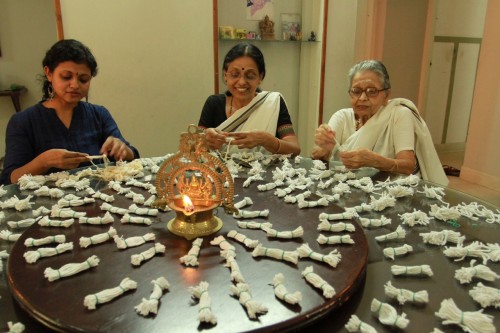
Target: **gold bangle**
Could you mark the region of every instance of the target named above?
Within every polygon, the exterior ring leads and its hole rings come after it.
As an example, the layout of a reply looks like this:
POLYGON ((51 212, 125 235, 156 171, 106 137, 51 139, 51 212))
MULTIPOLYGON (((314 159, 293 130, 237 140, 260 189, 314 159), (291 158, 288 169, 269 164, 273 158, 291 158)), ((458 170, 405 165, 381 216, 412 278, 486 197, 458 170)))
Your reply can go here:
POLYGON ((278 146, 276 150, 273 154, 278 154, 281 148, 281 142, 279 138, 277 138, 278 146))

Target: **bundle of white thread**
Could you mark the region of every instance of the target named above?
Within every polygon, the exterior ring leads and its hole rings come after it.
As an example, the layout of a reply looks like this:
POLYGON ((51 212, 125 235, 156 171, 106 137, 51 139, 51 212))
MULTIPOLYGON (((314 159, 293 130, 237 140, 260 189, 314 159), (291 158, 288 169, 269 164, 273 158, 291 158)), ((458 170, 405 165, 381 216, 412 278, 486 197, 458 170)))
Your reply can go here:
POLYGON ((311 201, 301 200, 298 201, 298 205, 299 209, 306 208, 310 208, 320 206, 328 206, 329 204, 329 202, 326 197, 325 199, 324 197, 315 201, 311 201))
POLYGON ((71 276, 96 266, 98 265, 100 260, 97 256, 93 255, 85 260, 84 262, 78 263, 71 263, 63 265, 60 269, 54 269, 49 267, 44 270, 44 276, 51 282, 59 279, 65 277, 71 276))
POLYGON ((128 209, 130 213, 133 213, 139 215, 158 216, 158 209, 155 209, 147 207, 139 207, 135 204, 131 204, 128 209))
POLYGON ((304 269, 301 273, 305 280, 316 288, 321 289, 323 292, 323 296, 326 298, 331 298, 336 294, 335 289, 320 276, 313 271, 313 266, 309 266, 304 269))
POLYGON ((398 247, 388 247, 383 249, 383 252, 384 256, 393 260, 395 259, 395 256, 405 255, 406 254, 413 251, 413 247, 412 246, 407 244, 403 244, 402 246, 398 247))
POLYGON ((198 320, 201 322, 211 323, 213 325, 217 325, 217 318, 213 312, 211 306, 211 299, 208 292, 209 283, 205 281, 201 281, 197 286, 191 287, 189 289, 193 297, 199 299, 199 303, 198 320))
POLYGON ((156 195, 151 195, 144 203, 143 205, 145 206, 152 207, 152 206, 156 200, 156 195))
POLYGON ((34 203, 35 202, 30 202, 30 200, 33 196, 32 195, 28 195, 25 199, 21 199, 16 202, 15 201, 14 208, 18 211, 20 211, 31 210, 32 206, 34 203))
POLYGON ((263 177, 259 174, 255 174, 250 176, 244 181, 243 186, 245 188, 249 187, 251 183, 256 181, 259 180, 263 180, 263 177))
POLYGON ((133 216, 127 213, 125 214, 124 214, 120 220, 122 224, 128 223, 141 224, 150 225, 152 224, 152 220, 150 218, 142 216, 133 216))
POLYGON ((466 312, 462 311, 455 305, 454 301, 450 298, 442 301, 439 311, 434 314, 443 320, 442 324, 447 325, 452 324, 460 326, 464 331, 474 333, 493 333, 497 331, 493 323, 493 316, 481 313, 484 310, 466 312))
POLYGON ((392 265, 391 268, 391 273, 394 275, 399 276, 397 275, 414 276, 424 275, 427 276, 433 276, 432 268, 428 265, 406 266, 396 265, 392 265))
POLYGON ((50 188, 47 186, 43 186, 38 189, 34 191, 34 194, 40 197, 40 196, 44 196, 54 198, 60 198, 64 195, 64 191, 58 188, 50 188))
POLYGON ((3 260, 7 259, 9 256, 9 255, 6 250, 2 250, 1 252, 0 250, 0 272, 4 271, 3 270, 3 260))
POLYGON ((319 220, 329 220, 329 221, 333 220, 337 220, 352 219, 359 216, 357 212, 354 210, 349 210, 342 213, 330 214, 324 213, 320 213, 319 216, 319 220))
POLYGON ((9 332, 7 333, 20 333, 24 332, 25 328, 24 324, 23 324, 20 322, 13 323, 11 322, 6 323, 8 324, 9 332))
POLYGON ((21 233, 19 233, 15 234, 8 230, 1 230, 0 233, 0 238, 7 241, 14 242, 18 240, 21 235, 21 233))
POLYGON ((245 206, 252 205, 253 203, 252 199, 249 197, 244 197, 243 199, 235 203, 234 202, 234 207, 238 209, 241 209, 245 207, 245 206))
POLYGON ((51 212, 50 216, 52 217, 65 218, 78 218, 84 216, 86 216, 86 212, 79 212, 75 211, 70 208, 62 208, 54 204, 51 208, 51 212))
POLYGON ((27 238, 23 244, 27 247, 31 247, 44 245, 52 243, 58 243, 60 244, 65 242, 67 237, 63 234, 59 235, 48 236, 43 238, 37 239, 31 238, 27 238))
POLYGON ((446 207, 450 204, 448 204, 445 206, 431 205, 431 210, 429 213, 429 215, 434 217, 440 220, 445 221, 454 220, 458 219, 461 215, 455 208, 446 207))
POLYGON ((279 186, 282 186, 283 184, 283 182, 281 181, 278 181, 269 183, 263 184, 261 184, 257 185, 258 192, 259 191, 268 191, 273 189, 279 186))
POLYGON ((197 266, 199 265, 198 258, 200 250, 203 240, 203 238, 196 238, 192 243, 192 245, 190 249, 187 254, 179 258, 180 262, 185 265, 188 266, 197 266))
POLYGON ((111 288, 103 290, 95 294, 91 294, 84 297, 84 305, 87 309, 92 310, 96 309, 96 305, 105 303, 110 301, 123 294, 127 291, 137 288, 137 282, 128 278, 124 278, 120 283, 118 287, 111 288))
POLYGON ((303 243, 297 250, 300 258, 310 258, 317 261, 324 262, 331 266, 335 268, 341 260, 342 256, 338 251, 337 248, 326 255, 316 252, 311 249, 307 243, 303 243))
POLYGON ((246 308, 247 314, 249 318, 253 319, 257 318, 257 314, 263 314, 267 313, 268 309, 267 307, 253 299, 252 296, 249 285, 245 283, 237 283, 237 286, 231 285, 230 290, 232 295, 238 297, 240 303, 246 308))
POLYGON ((353 244, 355 243, 353 239, 352 239, 350 235, 342 235, 326 236, 322 234, 318 234, 320 235, 317 238, 317 242, 320 244, 353 244))
POLYGON ((302 295, 300 291, 292 292, 294 293, 289 293, 287 289, 284 285, 283 283, 285 279, 283 273, 279 273, 275 275, 273 279, 274 293, 277 298, 286 302, 286 303, 293 304, 298 304, 302 299, 302 295))
POLYGON ((245 235, 236 231, 237 230, 230 230, 227 235, 227 236, 236 240, 243 244, 248 248, 254 248, 259 244, 259 240, 254 240, 249 238, 245 235))
POLYGON ((115 199, 113 195, 109 195, 101 192, 100 191, 96 191, 93 195, 93 197, 104 201, 105 202, 110 203, 108 202, 113 202, 115 199))
POLYGON ((286 251, 281 249, 275 248, 270 248, 264 247, 261 243, 252 251, 252 256, 255 257, 263 256, 270 257, 275 259, 282 260, 296 264, 298 263, 298 259, 299 257, 297 251, 286 251))
POLYGON ((30 174, 25 174, 18 179, 17 184, 18 184, 20 189, 23 190, 32 190, 40 188, 46 181, 44 176, 42 175, 36 175, 34 176, 30 174))
POLYGON ((134 307, 137 313, 143 316, 147 316, 151 313, 157 314, 158 307, 159 301, 162 296, 164 291, 169 289, 170 285, 168 281, 164 277, 160 277, 150 282, 153 284, 153 291, 148 299, 143 298, 140 304, 134 307))
POLYGON ((285 196, 284 201, 286 203, 296 203, 304 200, 310 197, 312 193, 312 192, 308 190, 306 191, 305 191, 296 195, 289 195, 285 196))
POLYGON ((425 183, 423 192, 418 192, 420 193, 424 193, 427 198, 436 199, 444 203, 443 199, 442 198, 444 195, 444 188, 438 187, 434 187, 430 186, 429 188, 425 183))
POLYGON ((261 229, 267 233, 267 237, 280 238, 289 239, 302 237, 304 233, 303 227, 299 225, 296 229, 288 231, 278 231, 274 229, 270 228, 265 227, 261 229))
POLYGON ((211 241, 210 240, 210 244, 215 246, 219 246, 221 250, 235 253, 235 247, 231 244, 221 235, 220 235, 216 237, 211 241))
POLYGON ((331 223, 326 220, 321 220, 320 223, 317 228, 318 231, 340 232, 346 231, 349 232, 354 232, 355 228, 353 224, 351 223, 337 222, 339 223, 331 223))
POLYGON ((363 227, 368 228, 372 227, 375 228, 381 227, 386 225, 391 224, 392 220, 388 218, 383 215, 381 215, 380 219, 358 218, 363 227))
POLYGON ((238 227, 245 229, 255 229, 272 228, 272 223, 268 222, 264 222, 248 221, 237 221, 238 227))
POLYGON ((480 241, 475 241, 470 244, 466 246, 459 245, 455 247, 446 247, 443 252, 447 257, 458 258, 454 261, 460 261, 467 257, 482 258, 484 263, 488 262, 489 257, 488 252, 488 247, 480 241))
POLYGON ((340 195, 339 194, 335 194, 331 195, 322 193, 320 192, 316 192, 315 194, 323 199, 325 199, 329 202, 335 202, 339 201, 340 197, 340 195))
POLYGON ((114 222, 114 218, 111 215, 109 211, 108 211, 103 215, 105 216, 89 217, 80 217, 79 219, 79 223, 82 224, 89 224, 100 225, 112 223, 114 222))
POLYGON ((108 212, 115 213, 121 215, 125 215, 129 213, 128 209, 112 206, 112 205, 106 202, 105 202, 100 206, 101 210, 110 211, 108 212))
POLYGON ((129 191, 129 192, 125 194, 125 197, 131 199, 132 199, 133 203, 138 204, 144 204, 145 200, 145 198, 143 194, 137 193, 133 191, 129 191))
POLYGON ((398 327, 398 328, 402 329, 406 328, 409 323, 409 319, 406 319, 406 314, 403 312, 400 317, 397 313, 396 309, 389 304, 381 302, 374 298, 371 304, 371 309, 372 313, 376 316, 381 323, 385 325, 398 327))
POLYGON ((22 228, 26 228, 34 224, 37 221, 33 218, 28 218, 17 221, 8 221, 7 223, 10 228, 15 229, 22 228))
POLYGON ((388 194, 396 198, 399 198, 407 196, 411 196, 415 193, 414 192, 413 188, 405 186, 400 185, 397 185, 393 186, 388 186, 387 188, 388 194))
POLYGON ((498 275, 488 267, 480 264, 475 266, 476 260, 471 260, 470 267, 463 267, 455 271, 455 278, 462 284, 468 283, 472 282, 472 279, 475 278, 481 279, 487 281, 493 281, 500 278, 500 276, 498 275))
POLYGON ((144 251, 138 254, 135 254, 131 256, 131 264, 135 266, 138 266, 144 261, 151 259, 155 254, 160 253, 164 253, 165 251, 165 247, 163 244, 159 243, 155 243, 155 245, 147 250, 144 251))
POLYGON ((423 226, 429 225, 430 221, 430 219, 425 212, 424 212, 414 209, 413 212, 399 214, 399 216, 403 222, 402 223, 411 227, 415 226, 416 225, 425 225, 423 226))
POLYGON ((24 253, 24 257, 27 263, 36 263, 40 257, 48 257, 58 255, 63 253, 67 251, 73 250, 73 242, 69 242, 67 243, 63 243, 58 245, 54 248, 39 248, 36 250, 32 251, 28 251, 24 253))
POLYGON ((404 289, 399 289, 393 286, 389 280, 385 285, 385 288, 384 288, 386 296, 395 299, 402 305, 407 301, 420 304, 427 303, 429 302, 428 292, 425 290, 414 292, 410 290, 404 289))
POLYGON ((360 320, 356 315, 352 314, 349 320, 345 326, 346 330, 349 332, 353 333, 357 332, 364 333, 376 333, 377 331, 370 325, 360 320))
POLYGON ((94 203, 96 199, 92 198, 84 197, 86 198, 81 198, 68 200, 63 198, 62 197, 59 201, 58 199, 57 205, 62 208, 67 207, 72 207, 81 206, 90 203, 94 203))
POLYGON ((71 218, 64 220, 55 220, 51 219, 47 216, 45 216, 39 220, 38 223, 40 226, 55 227, 63 227, 67 228, 73 225, 75 220, 73 219, 75 218, 71 218))
POLYGON ((253 211, 245 210, 239 210, 239 212, 237 213, 233 213, 233 217, 238 218, 250 218, 263 217, 267 217, 269 214, 269 209, 264 209, 266 210, 257 210, 253 211))
POLYGON ((32 212, 33 217, 39 217, 39 216, 48 214, 52 211, 44 206, 41 206, 36 209, 35 208, 32 212))
POLYGON ((486 286, 480 282, 469 291, 469 295, 478 303, 484 308, 491 306, 496 308, 500 308, 500 289, 495 288, 486 286))
POLYGON ((428 244, 438 245, 442 246, 449 242, 457 244, 462 245, 466 237, 457 232, 450 230, 443 230, 441 231, 432 231, 428 233, 421 233, 418 235, 422 236, 424 243, 430 243, 428 244))
POLYGON ((90 237, 81 237, 79 241, 80 247, 85 248, 91 245, 99 244, 107 241, 112 238, 117 234, 116 230, 112 227, 108 230, 108 232, 97 234, 90 237))
POLYGON ((131 191, 131 189, 126 187, 122 187, 121 183, 118 181, 111 180, 108 184, 109 188, 113 189, 115 191, 120 194, 125 194, 130 191, 131 191))
POLYGON ((124 249, 138 246, 143 244, 149 241, 155 240, 155 238, 156 238, 154 233, 148 233, 142 236, 135 236, 129 237, 125 239, 124 238, 117 235, 116 234, 113 238, 118 249, 124 249))
POLYGON ((379 242, 388 241, 388 240, 405 239, 406 235, 406 233, 405 229, 403 229, 401 225, 398 225, 398 226, 395 231, 384 235, 382 235, 375 237, 375 240, 379 242))
POLYGON ((291 193, 291 192, 295 190, 295 185, 291 184, 288 187, 284 188, 278 188, 274 191, 274 195, 280 198, 284 197, 291 193))
POLYGON ((499 262, 500 260, 500 245, 496 243, 494 244, 488 243, 490 244, 486 244, 487 249, 488 259, 489 260, 493 262, 499 262))
POLYGON ((364 212, 368 212, 372 211, 373 208, 372 208, 371 204, 363 203, 357 206, 351 207, 349 207, 345 209, 353 210, 359 213, 364 212))

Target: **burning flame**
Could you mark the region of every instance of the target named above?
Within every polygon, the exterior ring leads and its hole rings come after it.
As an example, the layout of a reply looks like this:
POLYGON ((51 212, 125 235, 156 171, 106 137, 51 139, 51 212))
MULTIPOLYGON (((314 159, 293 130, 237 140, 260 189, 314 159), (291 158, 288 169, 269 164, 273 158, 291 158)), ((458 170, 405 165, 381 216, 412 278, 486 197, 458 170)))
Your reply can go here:
POLYGON ((182 200, 183 200, 184 210, 187 212, 193 212, 194 210, 194 206, 191 200, 187 195, 183 195, 182 200))

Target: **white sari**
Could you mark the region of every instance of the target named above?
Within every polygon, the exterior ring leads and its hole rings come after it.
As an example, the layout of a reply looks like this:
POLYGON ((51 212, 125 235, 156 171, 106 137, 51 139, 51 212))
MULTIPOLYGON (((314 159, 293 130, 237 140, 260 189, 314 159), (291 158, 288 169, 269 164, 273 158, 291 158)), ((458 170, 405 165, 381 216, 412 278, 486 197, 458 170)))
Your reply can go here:
MULTIPOLYGON (((274 136, 276 135, 277 126, 280 110, 280 102, 281 94, 278 92, 274 92, 262 91, 257 94, 248 105, 239 109, 231 116, 222 123, 216 129, 226 132, 266 131, 274 136)), ((255 151, 268 152, 260 146, 253 149, 244 149, 239 151, 255 151)), ((238 148, 231 146, 231 150, 236 149, 238 148)))
POLYGON ((433 143, 431 135, 426 124, 419 114, 415 105, 409 100, 400 98, 390 100, 388 104, 382 108, 372 117, 357 131, 348 138, 342 145, 344 149, 348 151, 363 148, 367 148, 383 156, 390 156, 394 146, 393 135, 394 118, 397 112, 403 107, 410 109, 413 114, 413 122, 415 133, 415 152, 419 165, 422 178, 429 181, 445 186, 448 184, 448 179, 445 174, 433 143))

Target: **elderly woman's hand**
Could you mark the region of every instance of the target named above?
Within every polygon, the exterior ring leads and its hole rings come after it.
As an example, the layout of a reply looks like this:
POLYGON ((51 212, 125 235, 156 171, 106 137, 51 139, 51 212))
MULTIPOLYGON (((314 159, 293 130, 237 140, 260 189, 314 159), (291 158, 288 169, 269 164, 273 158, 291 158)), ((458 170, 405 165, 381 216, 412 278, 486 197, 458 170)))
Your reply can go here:
POLYGON ((207 146, 212 150, 216 150, 221 148, 223 144, 227 143, 226 142, 227 133, 225 133, 221 131, 214 128, 208 128, 204 130, 207 146))
POLYGON ((312 159, 327 159, 331 153, 336 143, 335 136, 335 132, 326 124, 322 124, 316 129, 315 134, 314 140, 316 145, 313 149, 312 154, 312 159))
POLYGON ((377 160, 378 155, 368 149, 364 148, 362 149, 355 150, 343 152, 342 151, 339 155, 345 167, 349 169, 358 169, 362 167, 377 167, 378 159, 377 160))
POLYGON ((122 141, 120 139, 110 136, 109 136, 104 143, 101 148, 100 152, 108 156, 112 156, 116 161, 123 160, 132 160, 134 157, 133 151, 122 141))

